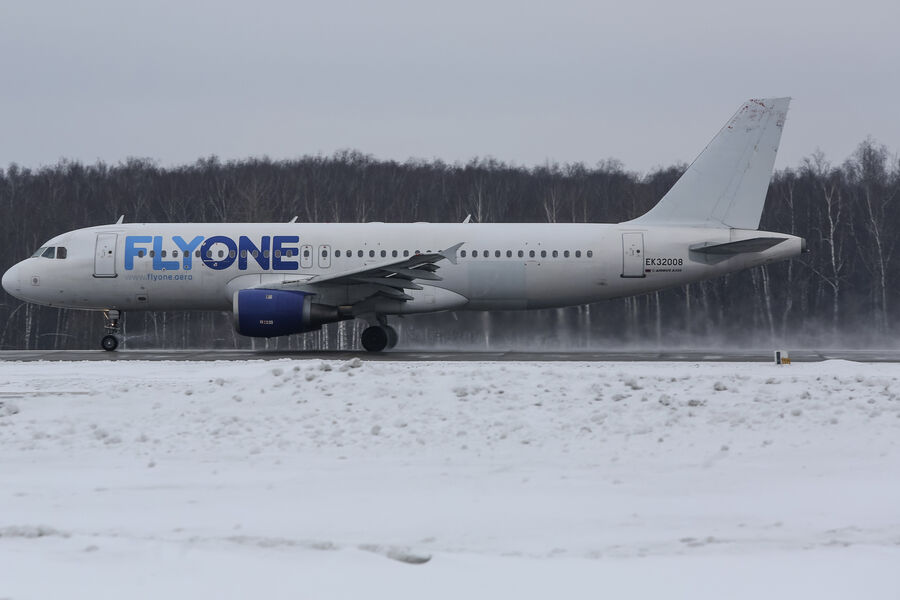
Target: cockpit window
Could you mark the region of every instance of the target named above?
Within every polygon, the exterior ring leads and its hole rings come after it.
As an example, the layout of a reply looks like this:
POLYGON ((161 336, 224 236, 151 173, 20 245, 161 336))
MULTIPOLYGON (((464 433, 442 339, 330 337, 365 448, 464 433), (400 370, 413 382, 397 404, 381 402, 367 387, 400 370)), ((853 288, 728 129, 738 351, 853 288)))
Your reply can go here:
POLYGON ((57 247, 56 252, 56 258, 59 259, 63 259, 67 258, 67 249, 64 247, 57 247))
POLYGON ((32 254, 32 258, 41 256, 46 250, 48 248, 44 247, 40 247, 32 254))
POLYGON ((55 256, 55 247, 48 247, 46 249, 41 256, 47 258, 54 258, 55 256))

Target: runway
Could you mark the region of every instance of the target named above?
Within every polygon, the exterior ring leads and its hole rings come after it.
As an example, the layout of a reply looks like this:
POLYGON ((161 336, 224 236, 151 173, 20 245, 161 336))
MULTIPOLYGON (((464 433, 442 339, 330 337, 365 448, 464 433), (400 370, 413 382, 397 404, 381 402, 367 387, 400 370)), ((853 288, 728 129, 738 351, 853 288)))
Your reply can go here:
MULTIPOLYGON (((194 361, 227 361, 293 359, 304 360, 314 359, 343 361, 355 358, 366 361, 413 361, 490 362, 536 362, 540 361, 561 362, 583 361, 588 362, 774 362, 772 350, 697 349, 685 350, 640 350, 565 352, 471 351, 392 351, 380 353, 369 353, 361 351, 335 351, 327 352, 244 350, 199 350, 122 350, 114 352, 99 350, 14 350, 0 351, 0 361, 194 361)), ((808 350, 789 350, 792 362, 816 362, 835 359, 872 363, 900 362, 900 350, 884 349, 845 350, 808 350)))

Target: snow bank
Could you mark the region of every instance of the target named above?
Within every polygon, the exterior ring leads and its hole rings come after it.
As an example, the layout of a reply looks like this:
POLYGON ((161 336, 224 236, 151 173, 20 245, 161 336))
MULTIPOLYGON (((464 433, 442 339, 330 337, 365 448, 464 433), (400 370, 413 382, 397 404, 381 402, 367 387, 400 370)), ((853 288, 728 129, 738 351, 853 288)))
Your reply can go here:
POLYGON ((456 597, 461 595, 597 597, 601 593, 703 597, 898 596, 900 580, 892 566, 900 563, 900 365, 833 361, 785 366, 730 363, 431 363, 287 361, 166 362, 0 363, 0 572, 0 597, 122 597, 246 597, 249 593, 278 597, 456 597))

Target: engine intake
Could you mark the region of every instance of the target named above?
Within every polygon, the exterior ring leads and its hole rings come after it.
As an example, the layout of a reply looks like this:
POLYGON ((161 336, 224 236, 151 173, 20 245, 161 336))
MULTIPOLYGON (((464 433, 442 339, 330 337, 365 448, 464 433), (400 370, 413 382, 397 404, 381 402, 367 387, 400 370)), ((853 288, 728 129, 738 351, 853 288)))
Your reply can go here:
POLYGON ((337 307, 312 302, 313 295, 299 291, 294 291, 263 289, 247 289, 237 291, 233 298, 234 328, 242 335, 253 337, 274 337, 318 330, 323 324, 339 321, 349 317, 341 315, 337 307))

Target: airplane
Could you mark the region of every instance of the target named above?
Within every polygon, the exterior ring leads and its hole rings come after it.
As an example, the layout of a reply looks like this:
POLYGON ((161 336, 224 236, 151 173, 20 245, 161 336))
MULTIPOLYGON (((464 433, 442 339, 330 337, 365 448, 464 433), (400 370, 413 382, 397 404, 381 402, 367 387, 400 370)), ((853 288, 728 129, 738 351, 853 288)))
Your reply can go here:
POLYGON ((387 317, 442 311, 543 309, 573 306, 671 288, 798 256, 807 249, 805 239, 791 235, 757 230, 791 98, 748 99, 735 113, 667 193, 644 215, 618 224, 554 224, 434 223, 297 223, 154 223, 117 223, 74 230, 54 237, 2 275, 2 288, 20 300, 53 307, 102 311, 106 320, 101 347, 110 352, 118 347, 119 322, 123 311, 174 310, 231 311, 238 334, 266 338, 316 331, 326 324, 349 319, 366 320, 360 343, 366 351, 377 352, 395 347, 399 337, 387 317))

